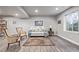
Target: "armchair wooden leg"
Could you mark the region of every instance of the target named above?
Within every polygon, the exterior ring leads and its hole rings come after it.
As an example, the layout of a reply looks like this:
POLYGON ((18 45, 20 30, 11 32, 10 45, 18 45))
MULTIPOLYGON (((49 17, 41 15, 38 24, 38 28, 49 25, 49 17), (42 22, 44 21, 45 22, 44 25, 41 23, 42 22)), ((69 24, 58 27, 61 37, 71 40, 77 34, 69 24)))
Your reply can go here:
POLYGON ((9 42, 7 48, 8 50, 9 47, 9 42))
POLYGON ((20 40, 22 40, 22 36, 20 36, 20 40))
POLYGON ((20 47, 20 41, 18 41, 19 45, 20 47))

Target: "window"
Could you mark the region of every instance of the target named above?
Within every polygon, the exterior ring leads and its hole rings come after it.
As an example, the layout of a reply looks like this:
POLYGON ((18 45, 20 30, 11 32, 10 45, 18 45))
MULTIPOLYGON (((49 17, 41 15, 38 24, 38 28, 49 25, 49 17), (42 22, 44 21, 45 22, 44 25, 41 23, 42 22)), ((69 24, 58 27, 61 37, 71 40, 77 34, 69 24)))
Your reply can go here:
POLYGON ((65 23, 66 27, 65 30, 68 31, 74 31, 78 32, 79 31, 78 27, 79 21, 79 12, 76 12, 66 15, 65 23))

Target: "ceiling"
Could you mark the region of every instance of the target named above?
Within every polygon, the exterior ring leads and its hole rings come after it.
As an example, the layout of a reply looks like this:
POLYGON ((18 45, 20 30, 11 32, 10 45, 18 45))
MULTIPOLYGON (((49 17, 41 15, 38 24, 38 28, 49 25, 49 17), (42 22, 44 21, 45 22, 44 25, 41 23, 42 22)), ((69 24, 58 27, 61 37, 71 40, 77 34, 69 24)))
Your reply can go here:
POLYGON ((11 16, 9 17, 13 16, 11 17, 15 16, 13 17, 24 18, 28 18, 29 16, 22 8, 18 6, 19 7, 15 6, 0 6, 0 15, 3 16, 11 16))
POLYGON ((54 16, 59 14, 66 10, 67 9, 71 7, 69 6, 0 6, 0 16, 12 16, 22 18, 27 18, 31 16, 54 16))
POLYGON ((47 16, 56 15, 69 8, 69 6, 38 6, 40 7, 36 6, 29 6, 31 7, 27 6, 25 7, 23 7, 25 11, 27 11, 30 16, 44 16, 42 15, 47 16), (35 10, 38 10, 38 13, 35 13, 35 10), (59 10, 56 10, 57 7, 59 10))

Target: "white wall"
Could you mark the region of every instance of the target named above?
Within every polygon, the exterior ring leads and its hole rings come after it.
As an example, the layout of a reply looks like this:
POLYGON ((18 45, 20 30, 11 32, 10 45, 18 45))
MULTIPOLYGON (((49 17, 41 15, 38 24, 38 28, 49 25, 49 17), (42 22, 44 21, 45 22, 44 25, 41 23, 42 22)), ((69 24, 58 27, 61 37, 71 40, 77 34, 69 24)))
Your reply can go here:
POLYGON ((58 24, 58 35, 64 38, 65 38, 70 41, 78 45, 79 45, 79 33, 75 33, 69 32, 64 31, 64 19, 65 19, 64 15, 75 11, 77 10, 78 12, 79 8, 79 7, 74 7, 64 12, 63 14, 59 15, 57 20, 61 20, 61 24, 58 24))
POLYGON ((16 32, 16 27, 23 27, 23 28, 26 32, 29 31, 32 26, 36 26, 35 25, 34 21, 37 20, 43 20, 43 25, 45 29, 49 29, 50 25, 52 25, 52 29, 56 34, 57 26, 57 20, 53 17, 34 17, 27 19, 20 19, 11 17, 7 17, 3 19, 7 20, 7 27, 9 31, 13 34, 17 33, 16 32), (16 24, 13 24, 13 21, 16 21, 16 24))

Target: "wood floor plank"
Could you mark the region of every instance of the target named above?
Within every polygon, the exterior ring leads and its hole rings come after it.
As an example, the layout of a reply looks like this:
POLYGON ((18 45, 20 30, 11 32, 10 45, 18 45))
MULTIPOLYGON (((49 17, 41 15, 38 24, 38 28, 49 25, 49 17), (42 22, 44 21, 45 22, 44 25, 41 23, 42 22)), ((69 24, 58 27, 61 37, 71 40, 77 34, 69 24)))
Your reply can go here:
POLYGON ((47 52, 47 49, 46 48, 47 46, 40 46, 40 51, 43 52, 47 52))
POLYGON ((28 46, 26 47, 21 47, 21 50, 18 52, 29 52, 30 50, 29 51, 30 47, 28 46))
POLYGON ((41 48, 40 50, 41 47, 39 46, 35 46, 36 50, 35 48, 35 52, 40 52, 41 48))

